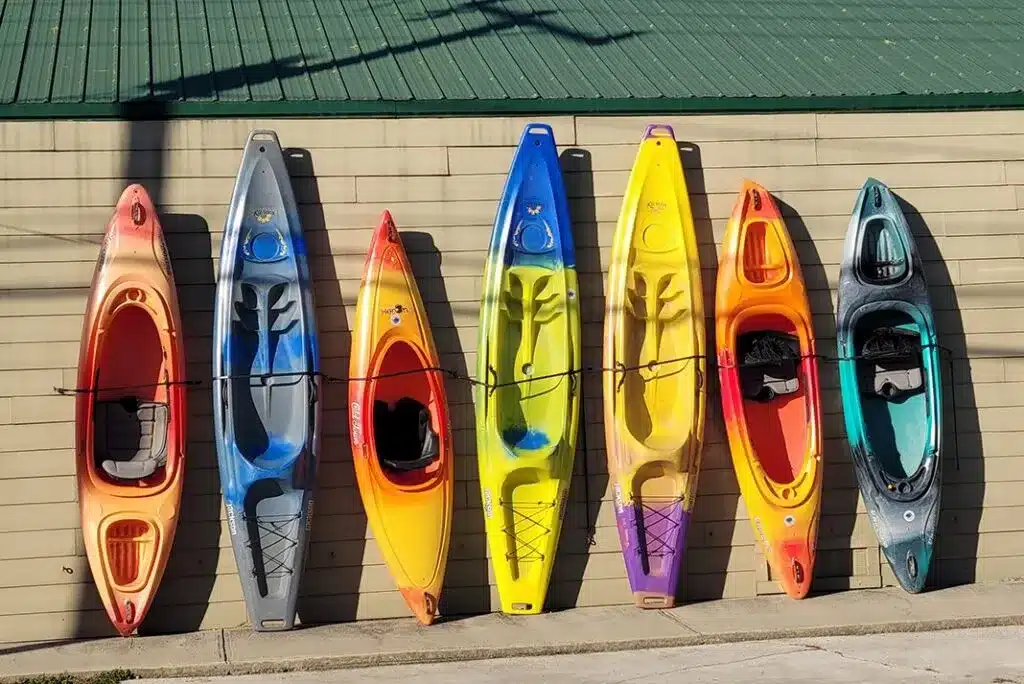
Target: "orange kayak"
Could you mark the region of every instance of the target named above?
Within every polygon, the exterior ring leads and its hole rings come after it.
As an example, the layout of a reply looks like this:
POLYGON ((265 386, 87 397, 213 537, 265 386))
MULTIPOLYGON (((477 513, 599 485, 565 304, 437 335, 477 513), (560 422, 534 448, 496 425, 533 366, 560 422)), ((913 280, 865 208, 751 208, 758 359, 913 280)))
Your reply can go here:
POLYGON ((451 431, 444 381, 426 313, 399 234, 389 212, 385 211, 369 248, 357 304, 350 369, 349 397, 351 425, 350 432, 357 482, 371 530, 402 595, 419 621, 424 624, 433 623, 445 573, 452 525, 454 480, 451 431))
POLYGON ((84 543, 95 583, 110 620, 123 637, 131 634, 144 619, 161 580, 173 542, 179 515, 183 476, 186 421, 185 359, 178 303, 171 268, 161 228, 151 200, 142 185, 131 185, 123 191, 102 243, 85 316, 80 353, 76 407, 76 463, 84 543))
POLYGON ((736 476, 756 535, 760 539, 774 577, 789 596, 802 599, 811 587, 821 498, 821 416, 815 342, 807 296, 795 250, 774 200, 762 186, 746 181, 728 223, 719 266, 716 296, 716 339, 724 418, 736 476))

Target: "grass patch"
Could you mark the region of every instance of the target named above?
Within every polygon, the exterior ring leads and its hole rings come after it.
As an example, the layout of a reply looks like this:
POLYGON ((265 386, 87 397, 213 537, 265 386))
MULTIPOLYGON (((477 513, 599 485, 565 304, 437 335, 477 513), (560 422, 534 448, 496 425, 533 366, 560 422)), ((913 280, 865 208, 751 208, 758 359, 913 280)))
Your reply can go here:
POLYGON ((121 669, 116 669, 90 675, 79 675, 67 673, 35 676, 20 680, 18 684, 118 684, 123 681, 138 678, 131 670, 121 669))

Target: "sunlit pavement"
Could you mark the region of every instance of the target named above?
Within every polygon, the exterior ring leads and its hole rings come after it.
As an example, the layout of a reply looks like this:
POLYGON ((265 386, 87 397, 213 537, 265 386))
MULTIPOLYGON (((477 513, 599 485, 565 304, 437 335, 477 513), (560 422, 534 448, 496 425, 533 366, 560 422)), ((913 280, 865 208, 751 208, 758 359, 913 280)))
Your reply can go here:
POLYGON ((386 683, 447 684, 454 681, 478 684, 622 684, 647 680, 691 684, 754 682, 758 684, 819 684, 826 682, 858 684, 914 683, 1024 684, 1024 627, 999 627, 931 632, 780 640, 609 653, 516 658, 439 664, 209 678, 136 680, 134 684, 256 684, 325 684, 386 683))

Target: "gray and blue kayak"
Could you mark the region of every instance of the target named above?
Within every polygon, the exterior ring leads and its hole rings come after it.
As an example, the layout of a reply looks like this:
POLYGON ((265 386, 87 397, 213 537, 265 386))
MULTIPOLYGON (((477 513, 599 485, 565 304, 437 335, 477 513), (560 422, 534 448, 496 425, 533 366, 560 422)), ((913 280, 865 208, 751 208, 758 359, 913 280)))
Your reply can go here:
POLYGON ((930 567, 940 507, 941 477, 942 400, 940 359, 933 312, 923 265, 903 212, 887 186, 871 177, 865 182, 857 198, 847 232, 839 282, 837 321, 840 384, 846 428, 859 487, 880 546, 900 585, 911 593, 924 589, 930 567))
POLYGON ((294 626, 297 599, 312 518, 319 453, 321 405, 318 340, 306 248, 297 205, 276 132, 256 129, 248 138, 233 193, 222 242, 216 298, 213 348, 215 437, 222 488, 233 549, 251 624, 256 631, 287 630, 294 626))

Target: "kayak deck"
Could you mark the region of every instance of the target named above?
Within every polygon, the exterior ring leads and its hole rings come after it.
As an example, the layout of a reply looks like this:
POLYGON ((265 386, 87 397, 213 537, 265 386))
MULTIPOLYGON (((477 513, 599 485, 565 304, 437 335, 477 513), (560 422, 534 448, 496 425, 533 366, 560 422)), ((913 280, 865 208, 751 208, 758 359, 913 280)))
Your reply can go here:
POLYGON ((447 563, 454 504, 454 466, 449 415, 444 382, 428 318, 400 236, 389 211, 385 211, 368 249, 358 298, 349 371, 350 434, 358 487, 369 524, 389 570, 411 611, 423 625, 435 621, 447 563))
POLYGON ((503 612, 536 613, 543 609, 562 523, 575 452, 579 401, 580 337, 578 285, 568 206, 551 127, 539 124, 527 124, 511 166, 494 224, 485 272, 481 310, 477 376, 487 384, 475 388, 479 471, 487 537, 503 612))
POLYGON ((644 134, 629 179, 613 241, 605 319, 604 376, 605 424, 609 471, 612 477, 620 542, 635 603, 640 607, 661 608, 674 606, 690 512, 695 499, 703 436, 704 404, 704 312, 696 238, 682 166, 671 126, 651 125, 644 134))
POLYGON ((858 195, 845 239, 839 283, 836 324, 844 421, 860 491, 874 530, 889 565, 901 586, 910 593, 923 591, 930 568, 941 500, 941 471, 942 401, 940 363, 933 313, 922 264, 907 223, 893 193, 879 180, 867 178, 858 195))
POLYGON ((804 284, 793 246, 775 202, 762 186, 746 181, 735 204, 725 235, 716 291, 716 339, 724 418, 734 469, 755 533, 760 541, 774 577, 789 596, 802 599, 810 590, 815 560, 821 496, 821 414, 814 333, 804 284))
POLYGON ((252 627, 258 631, 290 629, 294 625, 296 603, 311 522, 314 483, 317 471, 320 409, 317 342, 304 239, 279 142, 272 131, 257 130, 250 133, 237 176, 221 250, 214 338, 214 387, 215 431, 221 480, 233 549, 252 627))
MULTIPOLYGON (((867 447, 876 454, 883 469, 894 478, 907 478, 916 473, 924 459, 927 433, 922 427, 928 423, 927 399, 924 389, 924 380, 919 355, 912 354, 901 358, 881 359, 861 358, 857 360, 858 376, 867 447)), ((919 349, 921 336, 919 327, 909 315, 898 311, 878 311, 861 317, 854 332, 854 344, 863 357, 866 346, 879 338, 880 334, 898 335, 899 342, 919 349)))
POLYGON ((76 400, 77 470, 84 545, 96 585, 111 622, 124 637, 132 633, 145 618, 163 575, 176 532, 184 467, 186 401, 180 319, 173 278, 161 228, 150 199, 142 186, 132 184, 124 190, 104 236, 84 321, 78 372, 78 387, 91 391, 79 393, 76 400))

